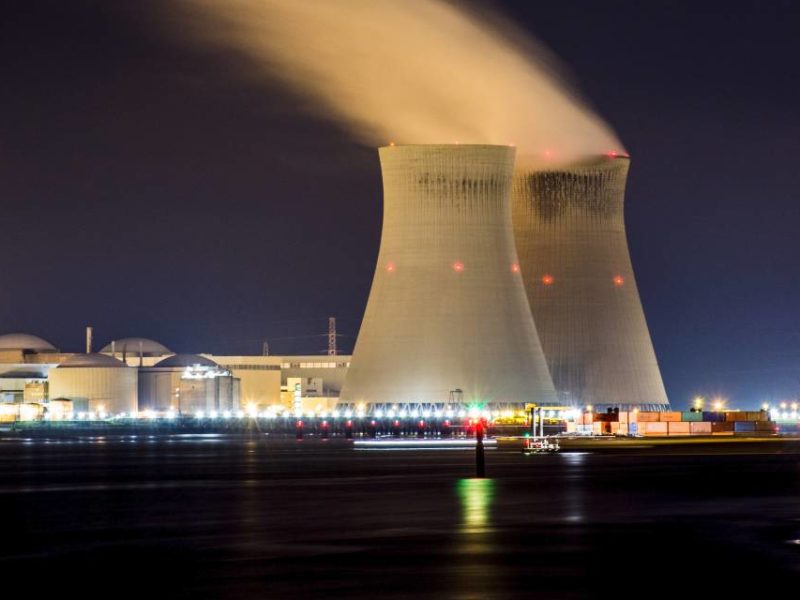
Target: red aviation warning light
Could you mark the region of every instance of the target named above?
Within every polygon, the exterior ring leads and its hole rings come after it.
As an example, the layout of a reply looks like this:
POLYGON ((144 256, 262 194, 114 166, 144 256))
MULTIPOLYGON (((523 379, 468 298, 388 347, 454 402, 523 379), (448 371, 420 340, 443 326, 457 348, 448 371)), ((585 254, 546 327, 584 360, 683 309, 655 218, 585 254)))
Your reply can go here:
POLYGON ((463 263, 459 261, 457 261, 452 264, 452 268, 455 272, 459 273, 463 272, 465 267, 463 263))
POLYGON ((541 280, 543 285, 548 286, 553 284, 554 280, 553 276, 548 274, 546 274, 542 276, 541 280))
POLYGON ((392 262, 388 262, 385 267, 387 272, 394 272, 396 268, 395 264, 392 262))
POLYGON ((513 263, 511 266, 511 272, 514 273, 519 273, 520 269, 520 267, 518 263, 513 263))
POLYGON ((613 278, 613 282, 616 287, 620 287, 624 285, 624 278, 620 275, 615 275, 613 278))

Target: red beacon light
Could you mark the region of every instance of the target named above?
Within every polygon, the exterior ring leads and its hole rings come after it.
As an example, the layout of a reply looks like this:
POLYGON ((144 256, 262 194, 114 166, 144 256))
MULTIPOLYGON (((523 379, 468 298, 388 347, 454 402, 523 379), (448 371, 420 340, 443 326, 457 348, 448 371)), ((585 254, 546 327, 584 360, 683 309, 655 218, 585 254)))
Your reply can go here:
POLYGON ((625 284, 624 283, 624 278, 620 275, 615 275, 613 278, 613 282, 616 287, 620 287, 625 284))
POLYGON ((387 272, 394 272, 396 268, 395 264, 392 262, 388 262, 385 267, 387 272))
POLYGON ((541 279, 543 285, 548 286, 553 284, 554 280, 553 276, 548 274, 545 274, 541 279))
POLYGON ((511 272, 514 273, 519 273, 520 269, 520 267, 518 263, 513 263, 511 266, 511 272))
POLYGON ((459 273, 463 272, 465 267, 463 263, 459 261, 453 263, 452 267, 455 272, 459 273))

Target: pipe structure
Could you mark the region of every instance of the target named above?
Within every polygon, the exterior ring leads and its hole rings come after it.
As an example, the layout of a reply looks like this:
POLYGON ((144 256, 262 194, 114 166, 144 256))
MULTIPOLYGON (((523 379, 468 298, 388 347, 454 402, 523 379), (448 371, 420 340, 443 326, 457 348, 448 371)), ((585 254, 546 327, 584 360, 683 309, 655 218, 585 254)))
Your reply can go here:
POLYGON ((511 222, 510 197, 515 151, 513 147, 484 145, 406 145, 379 148, 384 194, 383 228, 379 253, 368 303, 339 401, 344 404, 447 403, 453 390, 461 390, 460 403, 496 403, 555 402, 556 396, 527 302, 515 248, 511 222))

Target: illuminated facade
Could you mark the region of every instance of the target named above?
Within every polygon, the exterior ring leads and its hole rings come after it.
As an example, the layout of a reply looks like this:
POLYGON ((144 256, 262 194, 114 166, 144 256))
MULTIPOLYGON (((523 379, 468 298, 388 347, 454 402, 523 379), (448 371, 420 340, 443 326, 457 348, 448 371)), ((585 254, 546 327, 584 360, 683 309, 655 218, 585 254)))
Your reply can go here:
POLYGON ((341 404, 445 404, 451 399, 494 404, 556 401, 554 391, 525 295, 513 239, 510 209, 510 194, 515 150, 507 146, 469 145, 410 145, 384 147, 379 150, 383 177, 384 213, 380 252, 367 307, 341 395, 341 404))
POLYGON ((512 207, 515 240, 529 302, 556 389, 562 402, 578 405, 665 408, 668 402, 639 297, 627 246, 623 209, 625 186, 630 160, 626 157, 602 156, 565 169, 532 171, 521 169, 515 174, 512 207))

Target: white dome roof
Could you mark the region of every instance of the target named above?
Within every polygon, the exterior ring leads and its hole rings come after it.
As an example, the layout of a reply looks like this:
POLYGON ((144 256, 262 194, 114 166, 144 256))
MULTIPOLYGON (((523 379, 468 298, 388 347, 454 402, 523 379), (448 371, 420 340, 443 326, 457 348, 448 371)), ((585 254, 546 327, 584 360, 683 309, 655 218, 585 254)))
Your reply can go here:
MULTIPOLYGON (((141 351, 144 356, 161 356, 171 354, 173 352, 159 342, 146 338, 133 337, 129 338, 125 338, 114 341, 114 351, 118 353, 124 353, 130 356, 138 356, 141 348, 141 351)), ((107 344, 100 352, 108 354, 112 352, 112 344, 107 344)))
POLYGON ((115 358, 102 354, 95 353, 91 354, 75 354, 60 364, 57 368, 127 368, 126 364, 115 358))
POLYGON ((158 362, 155 366, 160 367, 179 367, 181 368, 197 366, 214 367, 220 367, 217 363, 210 359, 199 355, 191 354, 175 354, 158 362))
POLYGON ((22 333, 12 333, 10 334, 0 335, 0 350, 19 350, 35 352, 57 352, 57 349, 44 339, 33 335, 22 333))

